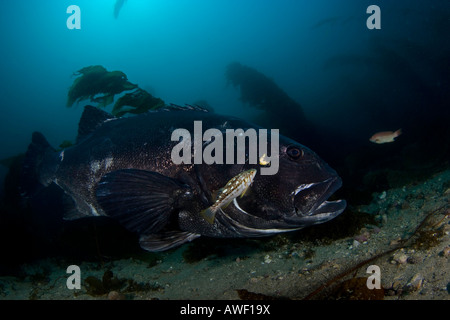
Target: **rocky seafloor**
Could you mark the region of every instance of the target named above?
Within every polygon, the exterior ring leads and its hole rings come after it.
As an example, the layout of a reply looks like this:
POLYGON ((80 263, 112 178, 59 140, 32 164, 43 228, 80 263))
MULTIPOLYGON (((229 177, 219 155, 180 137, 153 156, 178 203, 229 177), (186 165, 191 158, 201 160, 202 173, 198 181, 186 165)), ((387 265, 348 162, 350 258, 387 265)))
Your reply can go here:
POLYGON ((214 239, 200 238, 191 243, 170 251, 156 254, 143 252, 118 259, 106 258, 100 253, 96 261, 52 257, 20 265, 16 276, 0 276, 0 299, 57 299, 72 300, 99 299, 103 300, 128 299, 208 299, 321 299, 450 300, 450 169, 435 174, 425 181, 372 194, 372 201, 366 205, 350 206, 345 212, 328 226, 323 225, 262 239, 214 239), (67 271, 69 265, 79 265, 81 285, 80 289, 69 289, 67 283, 72 279, 67 271), (367 289, 367 277, 374 275, 367 272, 368 266, 378 266, 381 289, 367 289), (354 228, 350 235, 341 230, 348 228, 354 228))

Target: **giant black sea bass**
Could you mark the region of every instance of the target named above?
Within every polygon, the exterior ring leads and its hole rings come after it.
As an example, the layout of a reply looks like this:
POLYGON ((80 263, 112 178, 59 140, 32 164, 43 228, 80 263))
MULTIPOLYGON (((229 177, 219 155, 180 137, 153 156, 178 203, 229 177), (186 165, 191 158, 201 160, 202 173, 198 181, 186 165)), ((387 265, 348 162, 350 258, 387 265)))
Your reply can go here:
MULTIPOLYGON (((116 118, 105 112, 87 105, 80 120, 77 141, 73 146, 58 152, 51 147, 42 134, 35 132, 25 158, 23 170, 23 195, 31 198, 37 186, 43 188, 53 183, 60 187, 70 199, 72 208, 65 213, 65 219, 75 219, 88 216, 107 216, 117 220, 128 230, 138 233, 141 247, 149 251, 163 251, 202 236, 226 238, 257 237, 295 230, 311 225, 326 222, 343 212, 347 203, 343 200, 331 201, 326 200, 342 185, 338 174, 311 150, 297 142, 280 135, 276 152, 272 151, 272 161, 278 165, 276 174, 264 174, 262 170, 271 165, 265 154, 256 162, 249 159, 231 164, 227 162, 210 164, 194 160, 199 151, 187 143, 191 155, 181 155, 193 160, 175 164, 172 157, 174 148, 190 141, 174 141, 172 134, 179 127, 193 134, 195 141, 194 124, 201 122, 203 130, 214 128, 225 135, 230 129, 261 129, 256 126, 240 119, 207 112, 197 108, 168 108, 127 118, 116 118), (214 216, 205 220, 205 213, 209 208, 214 208, 214 216)), ((201 152, 219 138, 202 139, 201 152)), ((269 154, 272 140, 267 138, 265 149, 269 154)), ((250 155, 248 144, 245 148, 245 157, 250 155)))

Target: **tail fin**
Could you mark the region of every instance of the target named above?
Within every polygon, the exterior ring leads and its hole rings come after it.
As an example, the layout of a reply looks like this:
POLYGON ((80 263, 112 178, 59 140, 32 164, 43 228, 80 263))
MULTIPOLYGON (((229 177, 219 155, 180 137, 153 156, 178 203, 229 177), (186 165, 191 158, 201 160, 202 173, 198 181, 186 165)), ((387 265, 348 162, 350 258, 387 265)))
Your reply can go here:
POLYGON ((210 207, 202 211, 201 212, 202 217, 209 223, 212 224, 214 223, 216 212, 217 209, 213 208, 214 207, 210 207))
POLYGON ((51 156, 55 151, 50 145, 42 134, 38 132, 34 132, 32 136, 32 141, 27 150, 23 164, 22 168, 21 179, 21 194, 24 196, 31 196, 43 186, 43 183, 41 177, 41 173, 43 165, 45 159, 51 156))

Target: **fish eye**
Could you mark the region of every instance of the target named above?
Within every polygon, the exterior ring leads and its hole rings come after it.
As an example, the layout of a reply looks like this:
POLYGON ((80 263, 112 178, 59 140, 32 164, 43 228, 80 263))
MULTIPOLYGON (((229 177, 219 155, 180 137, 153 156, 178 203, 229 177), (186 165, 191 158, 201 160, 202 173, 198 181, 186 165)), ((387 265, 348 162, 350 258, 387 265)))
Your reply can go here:
POLYGON ((291 146, 287 148, 286 152, 290 158, 296 160, 303 156, 303 150, 299 149, 300 148, 293 146, 291 146))

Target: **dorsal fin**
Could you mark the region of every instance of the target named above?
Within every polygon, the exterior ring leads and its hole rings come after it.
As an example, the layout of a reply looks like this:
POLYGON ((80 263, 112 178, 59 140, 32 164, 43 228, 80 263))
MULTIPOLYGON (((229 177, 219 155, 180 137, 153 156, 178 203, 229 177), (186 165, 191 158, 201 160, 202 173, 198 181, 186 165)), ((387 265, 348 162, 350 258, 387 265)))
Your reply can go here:
POLYGON ((209 112, 211 111, 206 108, 201 106, 195 104, 195 105, 186 104, 183 106, 178 105, 171 103, 168 105, 166 105, 157 110, 170 111, 193 111, 209 112))
POLYGON ((192 104, 185 104, 185 107, 189 110, 205 112, 209 112, 211 111, 207 108, 203 106, 196 104, 190 105, 192 104))
POLYGON ((77 143, 85 137, 93 132, 100 125, 107 120, 114 119, 115 117, 108 113, 98 108, 93 106, 87 105, 85 107, 79 122, 77 141, 77 143))

